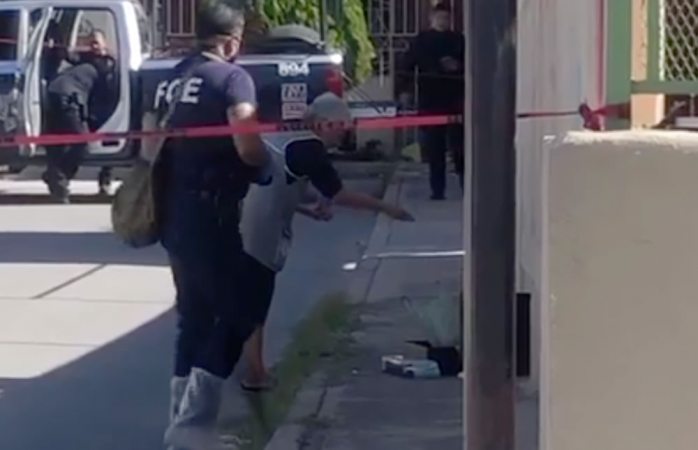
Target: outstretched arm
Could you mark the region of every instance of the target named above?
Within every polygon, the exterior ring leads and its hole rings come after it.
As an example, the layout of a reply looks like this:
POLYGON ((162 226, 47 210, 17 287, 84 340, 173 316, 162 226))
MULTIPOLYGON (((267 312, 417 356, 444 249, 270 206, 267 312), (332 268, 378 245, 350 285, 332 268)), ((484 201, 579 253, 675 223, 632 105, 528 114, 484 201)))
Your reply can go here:
POLYGON ((312 212, 311 206, 307 205, 298 205, 296 208, 296 213, 298 213, 307 217, 312 218, 314 219, 315 217, 312 212))
POLYGON ((300 205, 296 208, 296 212, 300 214, 315 220, 320 221, 329 221, 333 218, 333 214, 331 209, 326 205, 319 203, 307 205, 300 205))
MULTIPOLYGON (((286 150, 286 162, 292 172, 309 178, 311 183, 322 195, 326 199, 335 204, 355 209, 367 210, 386 214, 396 220, 411 221, 415 220, 408 212, 401 208, 387 203, 375 197, 348 189, 344 186, 340 177, 330 160, 322 143, 318 141, 307 141, 303 143, 291 144, 286 150)), ((318 210, 322 210, 327 205, 318 204, 318 210)))
POLYGON ((414 221, 414 217, 408 212, 399 206, 390 204, 382 200, 366 194, 349 190, 343 188, 333 199, 335 204, 355 209, 367 210, 385 214, 395 220, 406 221, 414 221))

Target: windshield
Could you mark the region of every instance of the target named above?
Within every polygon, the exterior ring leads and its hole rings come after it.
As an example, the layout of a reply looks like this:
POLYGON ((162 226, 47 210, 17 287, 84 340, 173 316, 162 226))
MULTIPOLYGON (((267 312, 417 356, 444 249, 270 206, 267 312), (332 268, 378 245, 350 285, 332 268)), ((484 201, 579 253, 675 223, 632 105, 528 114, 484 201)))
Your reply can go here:
POLYGON ((5 61, 16 61, 18 57, 18 42, 19 34, 20 14, 18 10, 0 10, 0 62, 5 61))

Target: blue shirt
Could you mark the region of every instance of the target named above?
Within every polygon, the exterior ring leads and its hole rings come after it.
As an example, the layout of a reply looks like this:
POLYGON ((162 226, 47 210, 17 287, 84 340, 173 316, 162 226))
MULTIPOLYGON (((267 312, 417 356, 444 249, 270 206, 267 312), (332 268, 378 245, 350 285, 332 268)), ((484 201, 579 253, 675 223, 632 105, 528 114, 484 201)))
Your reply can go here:
MULTIPOLYGON (((197 53, 183 60, 175 69, 175 79, 184 83, 181 97, 167 125, 172 128, 200 127, 205 126, 224 126, 228 124, 227 112, 230 107, 245 103, 256 105, 256 99, 254 82, 248 73, 238 65, 197 53), (182 81, 182 77, 193 67, 188 78, 182 81)), ((256 170, 243 162, 238 155, 233 138, 228 136, 188 138, 171 138, 166 145, 169 177, 170 183, 177 185, 181 184, 204 188, 227 189, 241 190, 243 195, 252 179, 256 176, 256 170)))

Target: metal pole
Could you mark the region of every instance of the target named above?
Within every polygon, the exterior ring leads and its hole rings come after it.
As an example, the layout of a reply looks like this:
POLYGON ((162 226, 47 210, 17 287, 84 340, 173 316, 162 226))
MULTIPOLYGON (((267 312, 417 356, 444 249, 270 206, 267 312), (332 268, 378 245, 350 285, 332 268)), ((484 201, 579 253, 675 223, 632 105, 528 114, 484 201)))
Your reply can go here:
POLYGON ((152 9, 148 12, 151 16, 151 30, 154 41, 155 48, 160 49, 164 48, 166 41, 166 17, 167 11, 166 7, 161 0, 153 0, 151 4, 152 9))
POLYGON ((319 0, 320 28, 319 32, 322 41, 325 42, 327 38, 327 0, 319 0))
POLYGON ((469 247, 471 251, 470 272, 465 279, 470 281, 470 297, 464 313, 470 324, 470 340, 468 344, 466 409, 468 450, 514 450, 514 400, 513 327, 515 264, 515 196, 516 156, 514 147, 516 75, 516 0, 466 0, 465 28, 468 45, 466 80, 468 94, 466 112, 469 168, 470 226, 469 247))
MULTIPOLYGON (((391 85, 391 90, 395 95, 398 77, 397 68, 397 64, 395 54, 395 41, 394 37, 396 32, 396 17, 395 0, 388 0, 388 2, 383 2, 388 4, 389 25, 388 36, 388 60, 391 85)), ((390 160, 393 161, 399 159, 400 154, 402 147, 401 145, 393 145, 393 149, 390 155, 390 160)), ((395 129, 391 132, 392 136, 393 142, 397 144, 402 130, 395 129)))
POLYGON ((388 28, 389 28, 387 37, 388 39, 388 47, 389 51, 388 55, 389 61, 389 69, 392 82, 393 90, 395 89, 395 84, 397 75, 397 71, 395 53, 395 40, 394 38, 396 30, 395 11, 395 0, 389 0, 383 3, 385 8, 385 3, 387 3, 389 9, 388 13, 389 21, 388 28))

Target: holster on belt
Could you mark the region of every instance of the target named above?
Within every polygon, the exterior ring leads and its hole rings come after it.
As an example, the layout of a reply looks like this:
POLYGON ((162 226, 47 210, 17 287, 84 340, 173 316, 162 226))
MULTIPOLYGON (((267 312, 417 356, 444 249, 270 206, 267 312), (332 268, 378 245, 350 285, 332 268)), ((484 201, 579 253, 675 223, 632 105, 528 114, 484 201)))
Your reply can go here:
POLYGON ((85 105, 81 102, 79 97, 77 93, 72 93, 68 98, 68 104, 75 106, 78 110, 81 121, 87 122, 89 117, 88 117, 85 105))

